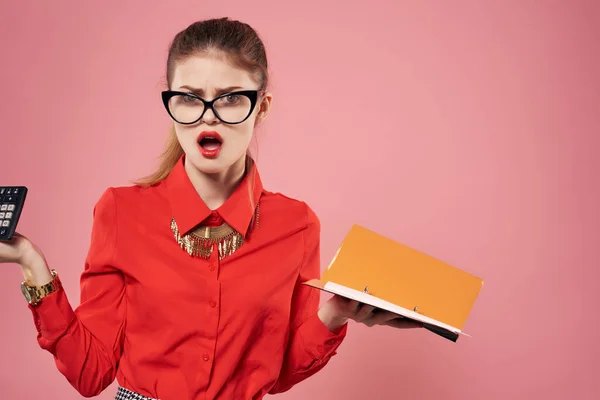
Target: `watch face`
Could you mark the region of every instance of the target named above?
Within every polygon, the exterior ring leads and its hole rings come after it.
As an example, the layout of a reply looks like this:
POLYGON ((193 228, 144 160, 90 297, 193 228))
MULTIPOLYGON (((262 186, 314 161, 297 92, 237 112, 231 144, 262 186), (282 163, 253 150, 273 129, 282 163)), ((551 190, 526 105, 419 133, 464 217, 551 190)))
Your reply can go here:
POLYGON ((26 300, 29 302, 31 301, 31 296, 25 285, 22 285, 21 288, 23 294, 26 300))

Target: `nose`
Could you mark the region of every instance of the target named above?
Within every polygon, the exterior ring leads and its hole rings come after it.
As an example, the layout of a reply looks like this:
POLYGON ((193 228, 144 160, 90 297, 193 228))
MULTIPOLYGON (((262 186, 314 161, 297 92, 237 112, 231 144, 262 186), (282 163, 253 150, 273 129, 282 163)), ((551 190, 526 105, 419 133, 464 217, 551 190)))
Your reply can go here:
POLYGON ((207 108, 202 118, 202 121, 210 125, 214 124, 214 123, 218 122, 218 119, 211 108, 207 108))

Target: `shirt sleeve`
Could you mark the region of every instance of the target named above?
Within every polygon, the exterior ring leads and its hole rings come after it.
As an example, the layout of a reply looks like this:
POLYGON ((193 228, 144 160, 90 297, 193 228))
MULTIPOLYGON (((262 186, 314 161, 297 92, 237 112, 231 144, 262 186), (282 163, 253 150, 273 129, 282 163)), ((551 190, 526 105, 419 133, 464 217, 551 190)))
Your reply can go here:
POLYGON ((332 357, 337 354, 337 350, 345 337, 347 329, 347 323, 334 332, 330 331, 319 318, 318 313, 321 291, 301 283, 320 277, 320 222, 314 212, 307 205, 308 225, 304 233, 305 250, 303 263, 292 300, 291 334, 282 369, 279 377, 274 387, 270 390, 271 394, 285 392, 298 383, 310 377, 325 367, 332 357))
POLYGON ((58 369, 82 396, 91 397, 99 394, 114 381, 118 365, 122 352, 126 312, 126 301, 123 275, 113 264, 117 232, 116 225, 116 209, 113 189, 107 189, 94 208, 94 219, 90 245, 80 281, 81 294, 80 305, 74 310, 70 304, 64 289, 60 289, 44 298, 37 306, 30 306, 37 332, 37 340, 41 348, 51 353, 58 369))

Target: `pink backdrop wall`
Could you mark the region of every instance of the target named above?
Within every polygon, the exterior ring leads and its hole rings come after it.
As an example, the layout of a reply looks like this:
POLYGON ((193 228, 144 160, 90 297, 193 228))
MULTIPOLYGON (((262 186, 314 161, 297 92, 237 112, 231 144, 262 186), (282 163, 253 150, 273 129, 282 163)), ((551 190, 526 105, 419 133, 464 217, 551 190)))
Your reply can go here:
MULTIPOLYGON (((159 101, 166 50, 172 36, 193 20, 225 15, 249 21, 263 36, 269 52, 275 101, 270 120, 259 134, 258 162, 267 187, 308 201, 318 213, 323 223, 323 263, 328 262, 352 222, 364 225, 485 278, 486 284, 465 329, 473 336, 453 344, 424 331, 408 332, 353 326, 338 355, 326 369, 279 399, 508 399, 593 399, 598 390, 599 216, 598 162, 600 81, 600 8, 595 1, 367 1, 238 1, 218 2, 182 1, 3 1, 0 16, 1 137, 0 184, 26 184, 31 190, 20 228, 40 245, 52 266, 60 271, 73 304, 78 304, 78 281, 89 240, 92 206, 106 186, 126 184, 151 170, 162 148, 169 121, 159 101)), ((77 399, 81 398, 58 373, 49 354, 37 348, 33 323, 19 289, 21 274, 15 265, 4 265, 0 282, 0 320, 4 326, 0 346, 0 399, 23 398, 77 399)), ((113 399, 114 385, 99 398, 113 399)))

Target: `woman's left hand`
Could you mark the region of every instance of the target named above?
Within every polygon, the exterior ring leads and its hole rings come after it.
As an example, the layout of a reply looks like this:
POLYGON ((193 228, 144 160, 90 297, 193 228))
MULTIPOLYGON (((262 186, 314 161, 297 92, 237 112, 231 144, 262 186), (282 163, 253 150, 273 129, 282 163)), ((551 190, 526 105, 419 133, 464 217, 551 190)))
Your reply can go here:
POLYGON ((330 331, 335 331, 345 324, 348 320, 352 320, 370 327, 378 325, 383 325, 401 329, 418 328, 424 327, 422 323, 417 321, 412 320, 391 312, 373 307, 335 294, 331 299, 326 302, 319 310, 319 316, 322 322, 327 326, 330 331))

